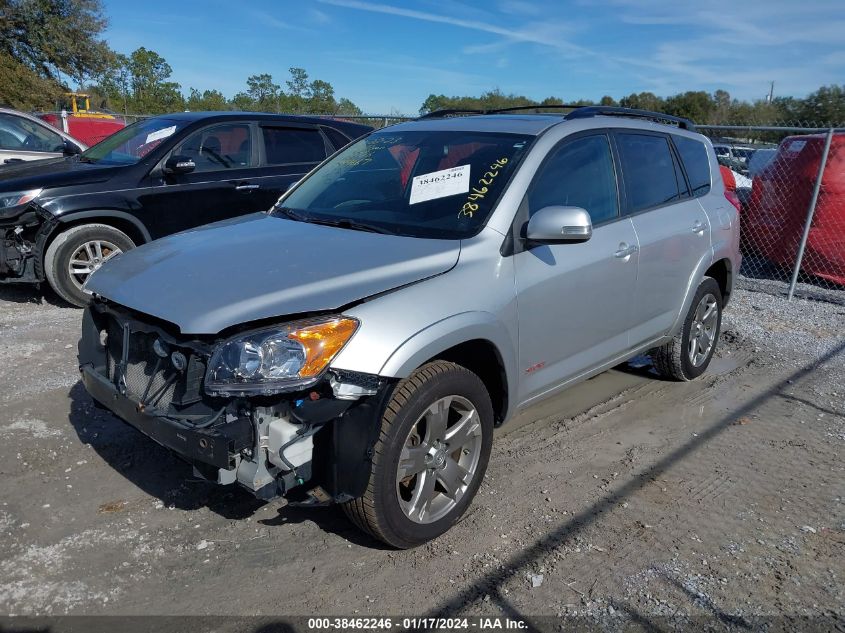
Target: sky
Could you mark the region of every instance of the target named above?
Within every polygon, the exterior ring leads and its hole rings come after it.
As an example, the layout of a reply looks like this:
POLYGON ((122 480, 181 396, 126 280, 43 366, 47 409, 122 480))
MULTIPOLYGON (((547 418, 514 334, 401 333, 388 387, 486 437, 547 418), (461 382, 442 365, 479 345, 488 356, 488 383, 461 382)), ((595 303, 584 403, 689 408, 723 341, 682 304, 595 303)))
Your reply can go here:
POLYGON ((336 97, 348 97, 368 114, 416 114, 428 94, 477 95, 493 88, 539 100, 552 95, 568 100, 623 96, 645 90, 664 96, 687 90, 726 90, 734 97, 751 100, 765 97, 773 80, 775 96, 802 97, 823 85, 845 82, 845 14, 840 0, 568 0, 541 2, 537 0, 381 1, 357 0, 180 0, 104 0, 110 23, 105 36, 111 47, 126 54, 142 45, 161 54, 173 68, 173 77, 183 88, 218 89, 228 97, 245 89, 247 75, 270 73, 283 88, 290 67, 303 67, 312 79, 322 79, 334 85, 336 97))

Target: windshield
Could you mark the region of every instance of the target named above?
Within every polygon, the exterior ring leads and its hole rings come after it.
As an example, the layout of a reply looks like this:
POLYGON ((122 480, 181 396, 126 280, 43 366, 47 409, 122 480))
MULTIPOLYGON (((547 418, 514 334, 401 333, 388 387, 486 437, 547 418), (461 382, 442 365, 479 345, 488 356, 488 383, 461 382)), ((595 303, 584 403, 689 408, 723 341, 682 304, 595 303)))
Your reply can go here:
POLYGON ((132 165, 137 163, 162 142, 184 126, 187 122, 160 118, 153 118, 140 121, 123 129, 108 137, 101 142, 82 153, 80 160, 88 162, 106 165, 132 165))
POLYGON ((331 224, 357 229, 427 238, 460 239, 474 235, 486 221, 525 152, 531 137, 521 135, 459 131, 412 131, 402 132, 385 130, 371 135, 349 146, 312 174, 274 208, 273 215, 285 215, 301 221, 331 224))

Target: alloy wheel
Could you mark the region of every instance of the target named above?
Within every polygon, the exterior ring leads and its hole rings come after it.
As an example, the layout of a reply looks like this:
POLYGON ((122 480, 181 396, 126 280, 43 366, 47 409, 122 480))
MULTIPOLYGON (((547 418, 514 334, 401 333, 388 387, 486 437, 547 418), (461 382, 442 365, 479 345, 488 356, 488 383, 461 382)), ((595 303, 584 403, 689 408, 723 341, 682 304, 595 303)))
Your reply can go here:
POLYGON ((718 303, 715 296, 708 293, 702 297, 696 309, 690 329, 688 354, 690 361, 694 367, 700 366, 708 357, 715 343, 718 323, 718 303))
POLYGON ((478 412, 470 401, 457 395, 451 395, 437 400, 423 412, 412 427, 403 446, 397 469, 396 490, 401 509, 408 518, 417 523, 432 523, 444 517, 456 507, 476 476, 481 455, 482 439, 482 428, 478 412))
POLYGON ((123 251, 118 246, 107 240, 91 240, 84 243, 72 254, 68 264, 69 277, 80 290, 90 275, 102 266, 101 265, 123 251))

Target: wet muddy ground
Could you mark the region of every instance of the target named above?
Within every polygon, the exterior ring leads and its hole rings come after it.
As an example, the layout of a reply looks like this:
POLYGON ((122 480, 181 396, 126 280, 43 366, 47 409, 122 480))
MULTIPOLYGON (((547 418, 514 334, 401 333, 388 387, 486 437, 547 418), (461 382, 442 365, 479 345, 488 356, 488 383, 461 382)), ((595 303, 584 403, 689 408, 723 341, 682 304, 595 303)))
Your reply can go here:
POLYGON ((413 551, 390 551, 357 532, 335 508, 300 510, 194 480, 188 466, 94 406, 77 381, 75 350, 81 312, 41 299, 30 290, 1 288, 0 303, 0 614, 171 614, 348 615, 504 614, 536 620, 540 616, 585 616, 605 630, 660 630, 707 621, 721 629, 754 630, 784 617, 841 626, 845 611, 845 397, 845 306, 798 302, 738 290, 726 316, 718 357, 705 377, 686 385, 656 380, 643 359, 594 379, 524 413, 498 434, 485 483, 464 519, 445 536, 413 551))

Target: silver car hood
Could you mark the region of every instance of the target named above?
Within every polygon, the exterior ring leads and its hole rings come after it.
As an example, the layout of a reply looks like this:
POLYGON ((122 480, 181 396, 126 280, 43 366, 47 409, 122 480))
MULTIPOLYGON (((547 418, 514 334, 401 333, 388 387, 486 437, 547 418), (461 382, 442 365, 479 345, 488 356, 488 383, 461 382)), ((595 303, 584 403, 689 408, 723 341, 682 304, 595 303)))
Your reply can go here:
POLYGON ((258 213, 169 236, 120 255, 90 276, 85 289, 131 309, 171 322, 187 334, 213 334, 235 325, 272 317, 336 309, 353 302, 448 271, 458 262, 460 241, 424 239, 379 234, 293 221, 258 213))

